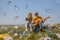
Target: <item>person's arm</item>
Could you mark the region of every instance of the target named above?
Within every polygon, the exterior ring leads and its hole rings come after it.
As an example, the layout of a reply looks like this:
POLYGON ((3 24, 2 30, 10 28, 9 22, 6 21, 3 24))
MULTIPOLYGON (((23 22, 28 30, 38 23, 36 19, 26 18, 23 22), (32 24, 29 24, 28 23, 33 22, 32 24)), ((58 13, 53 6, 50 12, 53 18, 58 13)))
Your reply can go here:
POLYGON ((28 21, 28 18, 26 16, 25 21, 28 21))
POLYGON ((27 16, 25 19, 25 23, 29 23, 27 16))
POLYGON ((37 22, 41 22, 44 23, 44 21, 42 17, 40 15, 39 17, 39 21, 37 22))
POLYGON ((34 22, 35 18, 33 18, 32 21, 33 25, 35 22, 35 20, 34 22))
POLYGON ((42 19, 42 23, 46 22, 45 21, 43 17, 42 19))
POLYGON ((35 18, 33 18, 32 21, 33 24, 37 22, 40 22, 35 18))

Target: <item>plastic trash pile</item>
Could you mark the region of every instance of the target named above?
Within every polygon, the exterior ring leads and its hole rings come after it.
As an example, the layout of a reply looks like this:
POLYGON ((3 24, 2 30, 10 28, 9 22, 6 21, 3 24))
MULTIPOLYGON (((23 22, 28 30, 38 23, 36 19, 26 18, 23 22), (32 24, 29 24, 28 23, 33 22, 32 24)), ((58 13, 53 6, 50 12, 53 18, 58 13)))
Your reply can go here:
MULTIPOLYGON (((29 31, 25 30, 25 27, 18 26, 16 25, 13 26, 9 25, 11 26, 6 27, 8 26, 5 27, 5 26, 0 27, 0 40, 2 39, 7 40, 59 40, 60 38, 60 32, 59 27, 58 27, 51 29, 47 28, 43 28, 44 31, 36 33, 32 32, 34 31, 31 32, 28 30, 29 31), (3 28, 2 29, 2 27, 3 27, 3 28)), ((48 27, 52 28, 49 26, 48 26, 48 27)))

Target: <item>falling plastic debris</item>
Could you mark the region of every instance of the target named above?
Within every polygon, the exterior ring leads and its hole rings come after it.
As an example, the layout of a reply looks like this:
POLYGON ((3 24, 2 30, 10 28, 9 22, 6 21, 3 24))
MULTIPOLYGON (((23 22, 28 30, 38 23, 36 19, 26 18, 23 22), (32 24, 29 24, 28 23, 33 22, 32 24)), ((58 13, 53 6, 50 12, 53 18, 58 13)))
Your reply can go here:
POLYGON ((15 19, 18 19, 19 16, 15 16, 15 19))
POLYGON ((51 13, 55 10, 52 9, 45 9, 46 12, 51 13))
POLYGON ((27 9, 29 5, 27 4, 25 7, 25 9, 27 9))
POLYGON ((8 5, 10 5, 11 1, 8 1, 8 5))
POLYGON ((14 8, 15 6, 16 10, 20 11, 20 10, 15 4, 14 8))
POLYGON ((55 18, 60 18, 59 16, 55 16, 55 18))
POLYGON ((6 13, 4 13, 4 16, 6 16, 6 13))
POLYGON ((14 5, 16 13, 19 13, 20 9, 15 5, 15 7, 14 5))

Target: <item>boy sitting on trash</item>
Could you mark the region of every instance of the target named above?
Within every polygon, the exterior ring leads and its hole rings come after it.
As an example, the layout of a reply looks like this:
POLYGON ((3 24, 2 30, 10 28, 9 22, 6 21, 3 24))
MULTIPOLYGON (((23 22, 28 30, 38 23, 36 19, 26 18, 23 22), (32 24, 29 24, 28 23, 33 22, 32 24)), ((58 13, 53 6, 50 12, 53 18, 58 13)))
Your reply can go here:
POLYGON ((46 20, 51 17, 49 16, 43 19, 41 16, 39 16, 38 12, 35 12, 34 17, 32 20, 32 25, 33 23, 34 27, 33 31, 36 32, 38 27, 41 32, 42 30, 42 23, 46 22, 44 21, 46 20))

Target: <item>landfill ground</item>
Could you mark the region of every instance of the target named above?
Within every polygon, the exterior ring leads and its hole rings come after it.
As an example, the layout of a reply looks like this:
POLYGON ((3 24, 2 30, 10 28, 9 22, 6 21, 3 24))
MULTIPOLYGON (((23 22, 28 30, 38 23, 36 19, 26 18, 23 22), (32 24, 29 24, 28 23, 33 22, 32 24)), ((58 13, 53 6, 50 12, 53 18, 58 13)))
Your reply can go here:
MULTIPOLYGON (((8 25, 11 27, 5 27, 7 26, 3 27, 0 25, 0 40, 4 40, 5 37, 1 37, 1 35, 5 36, 3 34, 7 34, 12 38, 14 38, 11 40, 43 40, 40 38, 45 38, 43 37, 48 36, 52 39, 50 40, 60 40, 60 28, 60 24, 55 24, 53 27, 49 28, 43 27, 43 31, 34 33, 33 30, 31 33, 28 29, 27 35, 23 35, 24 29, 24 27, 19 26, 18 28, 8 25), (55 35, 58 34, 59 34, 59 35, 55 35)), ((8 35, 6 35, 6 36, 7 36, 8 35)))

